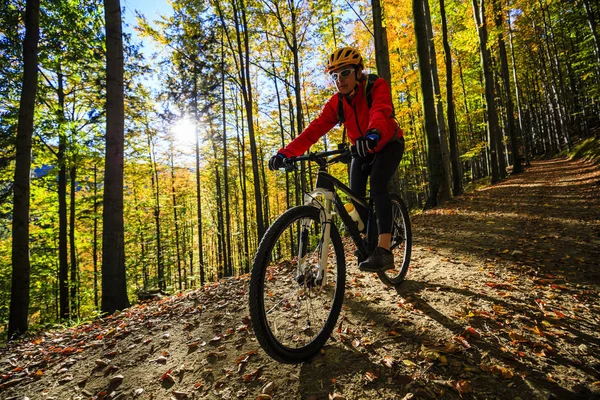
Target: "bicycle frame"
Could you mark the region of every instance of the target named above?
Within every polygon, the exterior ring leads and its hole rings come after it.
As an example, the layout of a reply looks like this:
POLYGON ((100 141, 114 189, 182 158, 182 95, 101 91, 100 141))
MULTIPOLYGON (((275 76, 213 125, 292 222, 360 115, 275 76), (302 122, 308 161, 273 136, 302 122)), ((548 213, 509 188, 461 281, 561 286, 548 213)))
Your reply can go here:
MULTIPOLYGON (((318 207, 323 214, 321 221, 322 226, 320 259, 317 277, 317 281, 321 281, 322 286, 326 285, 326 278, 325 269, 327 265, 327 259, 328 255, 326 250, 330 241, 331 223, 334 215, 339 215, 344 225, 349 231, 350 235, 358 249, 360 255, 366 258, 372 246, 370 238, 373 234, 372 207, 372 200, 368 201, 357 194, 347 186, 327 172, 327 163, 319 166, 316 189, 311 192, 304 195, 304 204, 318 207), (346 210, 340 197, 336 191, 336 188, 350 197, 353 201, 369 210, 369 216, 367 222, 367 238, 363 239, 358 228, 346 210), (318 197, 323 197, 323 203, 317 200, 318 197)), ((301 234, 300 238, 298 260, 297 275, 303 274, 304 265, 306 254, 303 255, 306 243, 302 242, 303 238, 301 234)), ((305 224, 302 228, 306 228, 305 224)))

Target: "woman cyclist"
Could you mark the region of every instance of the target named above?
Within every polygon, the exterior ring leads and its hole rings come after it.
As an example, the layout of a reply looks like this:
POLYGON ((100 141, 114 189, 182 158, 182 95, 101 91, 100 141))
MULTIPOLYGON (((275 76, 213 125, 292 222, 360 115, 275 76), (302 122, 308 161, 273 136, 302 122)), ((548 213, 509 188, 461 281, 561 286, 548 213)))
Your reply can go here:
MULTIPOLYGON (((370 176, 370 189, 375 205, 378 233, 378 246, 370 256, 358 266, 361 271, 373 272, 394 268, 394 259, 390 248, 392 221, 392 202, 387 187, 388 182, 396 170, 402 157, 404 149, 403 134, 393 116, 393 108, 389 86, 383 78, 376 79, 372 87, 372 104, 369 109, 366 93, 367 75, 363 73, 364 65, 360 53, 352 47, 344 47, 333 52, 329 57, 325 72, 329 73, 339 93, 330 98, 319 115, 302 133, 270 159, 269 167, 272 171, 283 167, 284 159, 301 155, 322 136, 339 123, 338 111, 339 101, 343 101, 344 123, 350 142, 356 146, 358 156, 352 159, 349 175, 350 188, 358 194, 364 197, 366 193, 367 180, 370 176)), ((354 204, 363 220, 366 221, 366 210, 358 204, 354 204)))

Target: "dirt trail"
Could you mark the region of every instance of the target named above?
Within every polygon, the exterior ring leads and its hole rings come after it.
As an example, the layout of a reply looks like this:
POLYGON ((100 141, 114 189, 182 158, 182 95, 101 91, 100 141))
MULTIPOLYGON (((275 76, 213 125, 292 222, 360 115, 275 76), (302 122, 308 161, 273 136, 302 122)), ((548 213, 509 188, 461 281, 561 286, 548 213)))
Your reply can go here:
POLYGON ((265 355, 254 338, 247 319, 247 277, 227 280, 196 291, 136 307, 116 316, 68 330, 55 331, 0 350, 0 398, 61 399, 170 399, 215 399, 258 398, 262 391, 275 399, 583 399, 600 398, 600 168, 581 162, 559 159, 535 163, 523 174, 454 200, 444 206, 413 218, 414 252, 407 282, 397 289, 386 288, 372 275, 359 274, 354 258, 348 260, 347 294, 339 325, 321 355, 302 365, 280 365, 265 355))

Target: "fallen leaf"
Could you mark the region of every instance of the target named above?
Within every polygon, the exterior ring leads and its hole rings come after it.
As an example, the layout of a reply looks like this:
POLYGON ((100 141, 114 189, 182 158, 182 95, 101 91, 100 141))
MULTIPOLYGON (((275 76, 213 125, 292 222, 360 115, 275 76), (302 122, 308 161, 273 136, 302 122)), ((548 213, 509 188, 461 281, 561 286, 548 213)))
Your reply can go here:
POLYGON ((384 356, 383 360, 381 361, 383 364, 384 365, 388 367, 388 368, 392 368, 394 363, 394 358, 391 356, 384 356))
POLYGON ((458 392, 460 395, 465 394, 472 392, 472 388, 469 382, 465 380, 461 380, 454 382, 454 387, 458 392))
POLYGON ((163 381, 166 380, 170 382, 174 383, 175 381, 171 374, 171 372, 174 370, 170 369, 169 368, 159 379, 159 381, 163 381))
POLYGON ((481 335, 477 330, 472 327, 469 327, 465 330, 464 335, 465 337, 469 337, 469 336, 477 338, 480 338, 481 336, 481 335))
POLYGON ((172 392, 176 399, 181 400, 185 400, 189 398, 189 396, 186 392, 178 391, 174 391, 172 392))
POLYGON ((273 392, 274 388, 274 382, 270 381, 266 385, 265 384, 261 390, 261 393, 266 394, 270 394, 273 392))
POLYGON ((251 380, 257 380, 265 366, 261 366, 257 368, 257 369, 250 373, 245 375, 243 379, 244 382, 247 382, 251 380))
POLYGON ((222 338, 222 336, 218 335, 214 337, 208 342, 211 344, 215 344, 219 342, 222 338))
POLYGON ((464 337, 460 336, 456 336, 458 337, 454 337, 453 339, 460 344, 466 349, 470 349, 471 347, 471 345, 466 341, 464 337))
POLYGON ((68 375, 64 377, 63 377, 58 380, 58 383, 61 384, 69 382, 73 380, 74 379, 72 375, 68 375))
POLYGON ((220 380, 216 382, 215 383, 214 388, 217 389, 221 388, 221 387, 225 386, 226 383, 224 381, 220 380))
POLYGON ((416 367, 416 364, 412 361, 407 359, 403 359, 405 360, 402 360, 403 364, 409 367, 416 367))
POLYGON ((546 335, 537 324, 534 328, 534 330, 539 336, 544 337, 546 335))
POLYGON ((378 377, 376 374, 370 371, 367 371, 365 374, 365 379, 369 382, 374 382, 378 377))

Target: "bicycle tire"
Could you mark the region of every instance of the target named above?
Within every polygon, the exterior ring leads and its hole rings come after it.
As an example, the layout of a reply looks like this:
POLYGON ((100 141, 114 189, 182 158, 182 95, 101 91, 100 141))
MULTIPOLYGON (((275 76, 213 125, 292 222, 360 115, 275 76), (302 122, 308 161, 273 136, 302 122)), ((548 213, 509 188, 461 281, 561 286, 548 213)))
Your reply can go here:
POLYGON ((346 272, 344 248, 338 231, 334 224, 331 224, 330 244, 334 248, 336 274, 335 291, 329 312, 322 327, 314 339, 302 347, 290 347, 281 343, 273 333, 269 324, 267 312, 265 308, 265 297, 270 293, 265 293, 265 281, 267 270, 271 262, 270 257, 275 245, 282 234, 295 222, 305 218, 320 222, 321 211, 314 206, 305 205, 292 208, 283 213, 267 230, 260 243, 252 267, 249 292, 249 306, 253 330, 258 341, 267 354, 279 362, 291 364, 296 364, 307 360, 316 354, 325 344, 334 328, 340 313, 344 297, 346 272))
POLYGON ((410 222, 410 218, 408 210, 401 198, 396 195, 392 195, 393 218, 392 237, 392 246, 391 248, 394 253, 396 267, 394 269, 385 271, 379 271, 378 275, 381 281, 388 286, 392 287, 396 287, 404 281, 409 268, 412 249, 412 230, 410 222))

